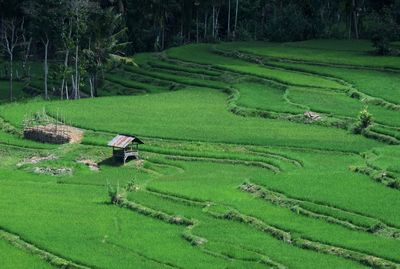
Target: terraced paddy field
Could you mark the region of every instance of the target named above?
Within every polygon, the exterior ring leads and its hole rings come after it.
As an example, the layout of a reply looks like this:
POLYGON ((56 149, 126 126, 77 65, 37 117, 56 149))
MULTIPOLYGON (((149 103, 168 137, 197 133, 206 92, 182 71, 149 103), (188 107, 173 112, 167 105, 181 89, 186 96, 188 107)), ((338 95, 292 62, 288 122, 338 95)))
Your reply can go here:
POLYGON ((233 43, 188 45, 156 54, 141 54, 134 57, 139 66, 121 65, 107 73, 99 98, 46 102, 35 99, 0 105, 0 268, 307 268, 400 268, 400 90, 399 86, 400 58, 369 55, 370 46, 367 42, 327 41, 316 40, 296 43, 233 43), (65 122, 85 130, 82 143, 57 146, 21 139, 22 124, 26 115, 43 110, 49 116, 65 115, 65 122), (137 135, 146 143, 140 147, 141 159, 123 166, 113 160, 106 142, 118 133, 137 135), (358 135, 352 131, 361 110, 366 107, 373 116, 374 123, 358 135), (319 114, 319 120, 312 120, 303 115, 307 110, 319 114), (84 164, 89 160, 99 168, 93 169, 84 164))

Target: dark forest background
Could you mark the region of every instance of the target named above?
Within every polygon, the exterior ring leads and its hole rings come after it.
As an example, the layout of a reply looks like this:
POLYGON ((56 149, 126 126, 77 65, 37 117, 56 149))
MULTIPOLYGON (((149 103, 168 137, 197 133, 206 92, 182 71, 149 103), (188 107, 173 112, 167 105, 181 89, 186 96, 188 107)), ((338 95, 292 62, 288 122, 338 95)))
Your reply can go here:
POLYGON ((74 29, 81 23, 81 34, 86 43, 97 38, 101 35, 110 35, 119 29, 106 29, 126 27, 125 41, 131 42, 127 49, 126 53, 160 50, 173 46, 194 42, 214 42, 222 40, 257 40, 280 41, 295 41, 318 38, 357 38, 371 39, 377 42, 386 42, 399 39, 400 9, 400 0, 202 0, 102 0, 98 1, 80 0, 0 0, 0 15, 3 21, 9 19, 25 20, 27 34, 32 36, 39 41, 43 31, 51 38, 50 45, 52 53, 56 49, 72 23, 74 29), (117 27, 109 24, 111 19, 103 19, 111 15, 109 10, 110 6, 115 16, 120 13, 122 19, 117 27))
POLYGON ((43 63, 44 77, 44 97, 48 98, 48 87, 49 65, 54 80, 60 80, 61 93, 69 80, 75 97, 79 98, 79 89, 83 79, 88 80, 92 96, 96 96, 101 74, 113 60, 128 61, 123 56, 145 51, 161 51, 169 47, 199 42, 242 41, 258 40, 283 42, 322 38, 353 39, 370 39, 375 47, 374 53, 395 55, 399 52, 391 48, 391 42, 400 40, 400 0, 202 0, 11 0, 0 0, 0 55, 7 63, 0 75, 0 79, 10 80, 10 99, 13 100, 13 89, 12 83, 17 72, 13 62, 20 64, 18 77, 31 78, 31 63, 39 60, 43 63))

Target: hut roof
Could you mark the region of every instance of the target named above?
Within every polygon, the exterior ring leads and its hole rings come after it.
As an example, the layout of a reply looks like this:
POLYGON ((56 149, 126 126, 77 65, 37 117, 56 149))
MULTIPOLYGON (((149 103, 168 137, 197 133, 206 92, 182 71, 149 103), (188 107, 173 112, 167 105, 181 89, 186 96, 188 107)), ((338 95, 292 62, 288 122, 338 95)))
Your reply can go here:
POLYGON ((140 144, 144 144, 145 143, 138 138, 133 136, 121 135, 117 135, 117 136, 112 139, 112 140, 108 142, 108 146, 112 147, 121 148, 126 148, 129 144, 134 143, 140 144))

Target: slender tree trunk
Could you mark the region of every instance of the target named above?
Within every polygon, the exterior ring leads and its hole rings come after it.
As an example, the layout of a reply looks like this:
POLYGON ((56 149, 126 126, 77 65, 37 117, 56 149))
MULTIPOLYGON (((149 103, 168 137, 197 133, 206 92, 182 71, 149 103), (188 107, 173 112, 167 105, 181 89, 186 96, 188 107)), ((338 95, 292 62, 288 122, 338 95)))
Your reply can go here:
POLYGON ((74 75, 71 75, 72 91, 72 97, 70 98, 76 99, 76 84, 75 86, 76 81, 74 77, 74 75))
MULTIPOLYGON (((66 52, 65 53, 64 66, 62 83, 61 88, 62 92, 64 89, 64 83, 66 88, 67 82, 66 77, 66 73, 68 69, 68 65, 70 50, 68 44, 68 42, 64 42, 66 52)), ((68 40, 70 40, 72 35, 72 23, 70 19, 69 23, 69 27, 68 40)), ((67 88, 66 90, 66 94, 68 92, 67 88)), ((62 98, 63 100, 63 97, 62 98)))
POLYGON ((349 27, 348 38, 351 39, 352 27, 352 16, 350 13, 349 22, 349 27))
POLYGON ((230 27, 231 21, 231 0, 228 0, 228 19, 227 32, 228 38, 230 37, 231 25, 230 27))
POLYGON ((60 99, 63 100, 64 96, 64 83, 66 82, 63 82, 60 90, 60 99))
POLYGON ((358 24, 357 13, 358 15, 357 8, 355 0, 353 0, 352 2, 353 8, 352 6, 353 12, 352 11, 353 15, 354 22, 352 23, 354 23, 355 37, 357 40, 359 37, 358 24))
POLYGON ((94 76, 92 75, 91 74, 89 78, 90 90, 91 98, 94 98, 94 88, 93 90, 94 86, 93 84, 94 76))
POLYGON ((96 98, 98 95, 98 74, 97 71, 94 75, 93 79, 94 95, 96 98))
POLYGON ((30 72, 27 66, 28 66, 28 61, 30 53, 31 45, 32 41, 32 37, 30 37, 27 43, 26 51, 23 63, 22 67, 23 66, 24 75, 28 77, 30 77, 30 72))
POLYGON ((204 28, 204 40, 206 40, 207 36, 207 31, 208 25, 207 21, 208 23, 208 12, 205 13, 204 28))
POLYGON ((162 27, 162 36, 161 45, 163 51, 165 48, 165 22, 163 18, 162 27))
POLYGON ((212 37, 215 38, 215 6, 213 6, 212 9, 212 37))
POLYGON ((69 94, 68 85, 68 81, 66 81, 65 84, 65 89, 66 99, 69 100, 69 94))
MULTIPOLYGON (((61 91, 65 90, 64 89, 64 85, 66 85, 66 74, 68 67, 69 54, 69 50, 70 49, 66 48, 66 52, 64 62, 63 79, 62 78, 61 91)), ((63 96, 62 94, 62 98, 63 100, 63 96)))
POLYGON ((78 99, 78 91, 79 91, 78 87, 79 81, 78 82, 79 76, 78 64, 79 60, 79 51, 78 40, 76 44, 75 55, 75 74, 74 91, 75 89, 74 98, 77 99, 78 99))
MULTIPOLYGON (((18 36, 16 31, 17 31, 15 23, 16 22, 12 19, 8 27, 2 26, 6 29, 3 29, 4 36, 2 36, 3 42, 5 42, 5 48, 9 56, 10 70, 9 83, 9 87, 10 101, 14 100, 13 99, 13 68, 14 52, 14 48, 17 46, 18 42, 18 36), (10 30, 10 33, 8 33, 8 30, 10 30)), ((2 18, 2 22, 4 23, 4 21, 2 18)))
POLYGON ((184 12, 185 11, 182 11, 181 20, 180 31, 181 39, 182 43, 186 42, 184 40, 184 14, 183 16, 184 12))
POLYGON ((44 69, 44 80, 45 96, 45 100, 48 100, 48 69, 49 71, 48 64, 48 52, 49 40, 47 36, 45 41, 44 39, 43 42, 45 49, 44 69))
POLYGON ((236 0, 236 4, 235 17, 234 33, 233 35, 234 39, 236 37, 237 29, 238 18, 239 4, 239 0, 236 0))
POLYGON ((10 101, 13 101, 13 53, 10 53, 10 70, 9 85, 10 101))
POLYGON ((78 74, 78 78, 77 82, 78 81, 76 85, 77 93, 77 99, 80 99, 81 95, 80 97, 80 85, 81 77, 79 71, 78 74))
POLYGON ((199 43, 199 11, 197 6, 196 11, 196 43, 199 43))
POLYGON ((218 8, 216 9, 215 24, 215 38, 218 39, 219 33, 219 20, 220 8, 218 8))
POLYGON ((266 16, 266 7, 264 4, 262 11, 262 16, 261 29, 261 33, 263 34, 265 30, 266 16))

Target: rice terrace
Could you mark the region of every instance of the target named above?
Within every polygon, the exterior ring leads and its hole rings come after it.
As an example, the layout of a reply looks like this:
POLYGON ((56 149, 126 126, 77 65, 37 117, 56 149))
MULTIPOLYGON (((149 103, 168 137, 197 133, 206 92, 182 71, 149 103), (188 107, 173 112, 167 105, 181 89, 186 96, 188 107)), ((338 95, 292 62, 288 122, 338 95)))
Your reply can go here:
POLYGON ((400 44, 400 1, 321 1, 318 5, 311 1, 151 1, 28 0, 20 1, 0 1, 0 269, 39 268, 105 269, 146 268, 276 268, 361 268, 400 269, 400 44))

